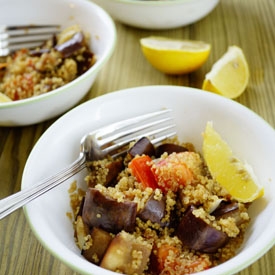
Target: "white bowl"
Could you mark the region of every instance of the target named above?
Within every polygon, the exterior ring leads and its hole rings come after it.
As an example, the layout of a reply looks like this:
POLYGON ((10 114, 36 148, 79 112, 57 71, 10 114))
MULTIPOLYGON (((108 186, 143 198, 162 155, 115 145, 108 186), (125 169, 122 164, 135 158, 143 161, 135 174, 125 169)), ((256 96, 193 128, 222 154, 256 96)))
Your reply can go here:
POLYGON ((103 66, 109 59, 114 49, 116 41, 116 31, 114 23, 112 19, 102 8, 91 2, 83 0, 72 0, 68 1, 64 0, 9 0, 11 1, 0 0, 0 24, 8 25, 49 24, 61 24, 61 29, 78 23, 82 29, 90 34, 90 38, 91 50, 95 53, 97 60, 95 64, 85 73, 73 81, 66 85, 48 93, 39 96, 17 101, 5 103, 0 103, 0 126, 14 126, 34 124, 54 117, 63 113, 76 104, 89 90, 95 80, 96 76, 103 66))
POLYGON ((180 27, 193 23, 201 19, 211 12, 215 8, 219 1, 220 0, 147 0, 90 0, 101 6, 113 16, 113 18, 127 25, 147 29, 168 29, 180 27))
MULTIPOLYGON (((235 257, 228 261, 218 266, 202 272, 198 275, 228 275, 234 274, 251 264, 275 244, 275 171, 274 167, 275 159, 275 131, 261 118, 250 110, 234 101, 225 98, 218 95, 191 88, 174 86, 144 86, 146 87, 133 88, 111 93, 94 99, 83 104, 70 111, 54 123, 44 134, 35 146, 29 157, 24 170, 22 182, 22 188, 37 185, 39 181, 53 174, 70 163, 78 157, 80 139, 84 134, 101 126, 140 114, 166 107, 173 109, 178 131, 178 135, 181 140, 192 142, 199 150, 202 145, 202 134, 208 121, 213 121, 215 129, 219 132, 230 145, 234 152, 240 159, 245 160, 254 168, 254 172, 265 189, 265 196, 255 201, 249 211, 252 219, 243 244, 235 257), (51 161, 54 155, 55 161, 51 161)), ((90 263, 82 257, 74 241, 72 224, 65 213, 71 211, 68 194, 69 185, 76 179, 80 184, 87 172, 83 171, 53 190, 32 202, 25 207, 25 213, 34 233, 44 246, 55 256, 73 269, 82 274, 105 275, 115 274, 90 263)))

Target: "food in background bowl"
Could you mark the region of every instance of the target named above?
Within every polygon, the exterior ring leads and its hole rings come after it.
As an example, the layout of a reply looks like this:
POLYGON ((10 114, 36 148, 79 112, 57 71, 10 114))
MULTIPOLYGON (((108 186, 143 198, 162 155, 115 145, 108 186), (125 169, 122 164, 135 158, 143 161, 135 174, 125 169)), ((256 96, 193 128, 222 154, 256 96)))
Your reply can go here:
POLYGON ((74 25, 65 29, 60 33, 54 36, 39 47, 32 49, 21 49, 0 60, 3 66, 0 72, 0 92, 9 98, 14 101, 40 95, 49 92, 62 86, 68 83, 84 73, 95 63, 95 55, 90 49, 88 39, 78 25, 74 25))
MULTIPOLYGON (((74 223, 76 242, 83 256, 89 261, 109 270, 130 275, 141 275, 168 274, 172 275, 196 273, 218 265, 233 257, 242 243, 250 218, 248 212, 251 200, 247 203, 234 197, 232 193, 213 177, 213 168, 210 172, 207 162, 190 143, 180 144, 175 140, 155 147, 145 136, 130 146, 127 155, 123 158, 113 159, 109 158, 98 161, 93 161, 88 164, 89 174, 85 179, 88 187, 86 193, 78 189, 75 182, 71 190, 71 203, 73 207, 75 219, 74 223)), ((251 174, 242 166, 242 176, 238 183, 242 191, 242 184, 246 185, 251 174)), ((204 140, 205 148, 211 141, 209 135, 217 132, 207 123, 207 136, 204 140)), ((223 152, 223 147, 218 147, 220 156, 223 152)), ((261 188, 258 197, 263 196, 263 189, 261 188)), ((215 172, 222 168, 216 167, 215 172)), ((227 165, 231 167, 231 161, 227 165)), ((252 181, 248 183, 255 185, 252 181)))

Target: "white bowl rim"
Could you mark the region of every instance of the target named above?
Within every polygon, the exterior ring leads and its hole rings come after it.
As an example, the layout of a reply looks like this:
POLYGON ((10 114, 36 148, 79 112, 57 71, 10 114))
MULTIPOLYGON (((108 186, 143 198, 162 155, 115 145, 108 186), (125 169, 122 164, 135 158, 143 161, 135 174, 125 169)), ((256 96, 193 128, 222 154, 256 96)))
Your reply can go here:
MULTIPOLYGON (((117 36, 116 27, 114 22, 110 15, 102 8, 98 5, 92 2, 83 0, 94 6, 94 8, 108 20, 108 25, 110 25, 112 29, 113 36, 112 43, 108 45, 108 49, 105 54, 101 56, 100 60, 96 61, 94 65, 87 71, 72 81, 54 90, 47 93, 32 97, 15 101, 0 103, 0 110, 16 107, 20 107, 29 104, 33 104, 37 102, 43 101, 44 99, 51 98, 55 96, 66 92, 68 88, 73 88, 80 82, 84 79, 89 78, 91 74, 97 73, 109 59, 109 57, 113 54, 117 40, 117 36)), ((78 1, 84 1, 80 0, 78 1)))
MULTIPOLYGON (((128 5, 147 6, 162 6, 183 4, 193 2, 199 2, 204 0, 151 0, 147 1, 143 0, 103 0, 106 1, 119 3, 123 3, 128 5)), ((217 2, 220 0, 212 0, 217 2)))
MULTIPOLYGON (((257 242, 251 247, 254 248, 253 257, 247 258, 247 252, 241 255, 238 255, 239 258, 243 259, 243 262, 238 261, 234 266, 234 268, 228 269, 223 268, 226 267, 230 267, 230 263, 235 257, 229 260, 222 264, 204 271, 196 273, 199 275, 201 274, 206 275, 211 275, 213 270, 221 273, 216 273, 214 274, 227 275, 231 275, 245 268, 254 262, 266 253, 275 243, 275 234, 271 235, 263 236, 263 240, 261 243, 257 242)), ((68 119, 72 114, 74 112, 76 112, 82 108, 89 105, 91 101, 101 103, 107 99, 113 99, 117 97, 118 93, 124 94, 128 94, 133 92, 138 89, 158 89, 158 87, 164 87, 178 91, 183 90, 187 90, 188 93, 197 93, 202 95, 206 92, 199 89, 181 86, 161 85, 153 85, 149 86, 144 86, 128 88, 116 91, 97 97, 86 102, 76 107, 72 110, 65 114, 54 123, 42 136, 49 131, 51 131, 52 127, 56 127, 63 123, 63 121, 68 119)), ((28 212, 28 207, 24 207, 24 211, 27 219, 34 233, 41 243, 54 255, 60 260, 73 269, 83 274, 92 274, 88 271, 86 271, 82 268, 75 265, 68 259, 64 257, 60 257, 43 239, 36 230, 34 225, 28 212)), ((262 118, 250 109, 243 105, 237 102, 212 93, 208 93, 208 96, 231 105, 233 104, 239 108, 241 108, 250 114, 250 116, 255 117, 265 125, 275 138, 275 132, 272 126, 262 118)), ((102 275, 107 274, 117 274, 110 271, 99 269, 99 267, 94 265, 94 268, 100 270, 102 275)), ((23 180, 22 188, 26 187, 23 180)), ((275 233, 275 229, 273 227, 271 232, 275 233)), ((84 259, 84 261, 89 262, 84 259)))

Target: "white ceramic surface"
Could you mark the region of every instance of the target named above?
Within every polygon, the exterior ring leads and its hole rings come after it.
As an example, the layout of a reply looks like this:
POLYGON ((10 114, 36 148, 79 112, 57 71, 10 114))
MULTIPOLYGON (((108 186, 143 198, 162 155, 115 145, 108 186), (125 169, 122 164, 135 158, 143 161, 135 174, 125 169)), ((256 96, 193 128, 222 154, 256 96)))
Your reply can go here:
MULTIPOLYGON (((35 146, 29 157, 24 170, 22 182, 22 188, 35 185, 42 179, 51 175, 67 165, 77 158, 79 151, 79 143, 81 138, 85 133, 107 124, 154 110, 158 110, 164 107, 173 109, 178 131, 178 135, 181 140, 192 142, 199 151, 202 145, 202 135, 207 121, 213 121, 214 127, 230 145, 237 157, 247 162, 254 168, 254 172, 265 189, 265 196, 253 203, 249 211, 252 218, 244 243, 236 257, 218 266, 202 272, 197 275, 228 275, 234 274, 254 262, 275 244, 275 171, 274 167, 275 159, 275 131, 260 117, 245 107, 233 101, 217 95, 203 91, 185 87, 171 86, 144 86, 146 87, 133 88, 111 93, 94 99, 79 106, 66 114, 54 123, 43 135, 35 146)), ((72 225, 65 213, 70 211, 68 192, 70 184, 76 179, 81 186, 86 171, 84 171, 60 186, 34 201, 25 207, 25 214, 36 236, 49 251, 63 262, 81 274, 105 275, 116 274, 91 264, 82 257, 74 242, 72 225)))
POLYGON ((0 126, 16 126, 34 124, 54 117, 63 113, 67 110, 72 107, 88 92, 101 68, 109 59, 114 49, 116 41, 116 30, 112 19, 102 8, 91 2, 84 0, 23 0, 25 1, 17 0, 0 0, 0 24, 12 25, 23 24, 60 24, 62 28, 75 24, 79 24, 84 31, 90 33, 90 38, 91 50, 96 54, 97 62, 85 73, 70 83, 53 91, 43 95, 23 100, 6 103, 0 103, 0 126))
POLYGON ((168 29, 180 27, 193 23, 201 19, 210 13, 215 8, 219 1, 220 0, 156 0, 152 1, 144 0, 90 0, 101 6, 113 16, 113 18, 127 25, 140 28, 149 29, 168 29))

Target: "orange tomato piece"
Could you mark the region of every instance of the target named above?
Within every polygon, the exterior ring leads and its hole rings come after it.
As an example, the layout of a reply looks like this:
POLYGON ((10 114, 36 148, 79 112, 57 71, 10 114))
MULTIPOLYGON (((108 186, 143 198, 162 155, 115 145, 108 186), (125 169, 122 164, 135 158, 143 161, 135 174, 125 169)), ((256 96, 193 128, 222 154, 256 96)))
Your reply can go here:
POLYGON ((194 273, 205 270, 210 268, 211 264, 210 260, 208 255, 199 255, 201 256, 194 255, 187 258, 181 253, 180 249, 172 245, 168 244, 164 244, 157 248, 155 256, 157 260, 157 272, 160 274, 175 275, 184 275, 194 273))
POLYGON ((176 261, 173 260, 178 257, 180 253, 179 249, 174 246, 168 244, 164 244, 157 248, 157 253, 156 253, 158 265, 158 269, 161 271, 166 267, 168 267, 174 269, 175 269, 176 261))
POLYGON ((188 151, 183 153, 174 153, 170 155, 166 158, 154 163, 151 169, 152 169, 153 173, 158 184, 159 188, 166 192, 169 190, 176 192, 180 186, 184 187, 194 179, 193 173, 188 167, 185 161, 184 162, 183 154, 190 154, 188 151))
POLYGON ((137 180, 141 183, 144 188, 149 187, 155 190, 158 186, 153 173, 151 169, 151 165, 152 159, 147 155, 143 155, 141 156, 135 157, 129 164, 128 166, 131 170, 132 175, 136 177, 137 180))

